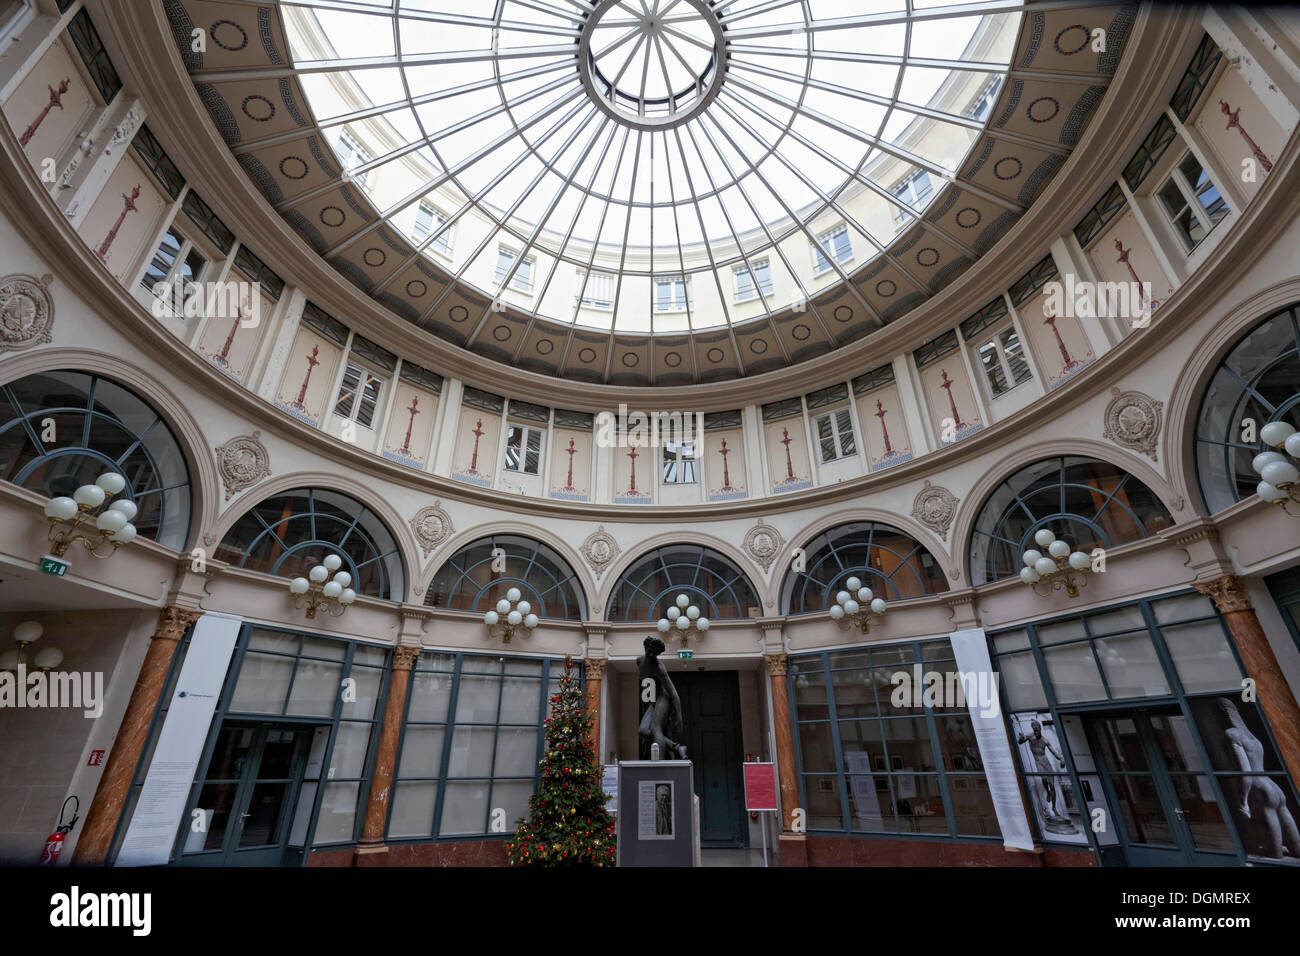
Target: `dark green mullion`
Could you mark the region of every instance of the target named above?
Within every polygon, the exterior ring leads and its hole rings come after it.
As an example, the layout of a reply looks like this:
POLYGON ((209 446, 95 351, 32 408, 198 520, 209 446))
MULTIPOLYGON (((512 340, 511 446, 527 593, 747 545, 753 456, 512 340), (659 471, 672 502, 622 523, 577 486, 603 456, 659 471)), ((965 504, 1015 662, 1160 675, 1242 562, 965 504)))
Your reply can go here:
POLYGON ((444 745, 439 767, 439 780, 432 838, 435 842, 439 837, 441 821, 448 784, 448 770, 456 723, 456 713, 463 662, 465 657, 464 653, 455 653, 444 736, 444 745))
MULTIPOLYGON (((328 768, 332 761, 333 751, 338 735, 342 705, 342 695, 336 691, 329 736, 323 753, 322 768, 322 775, 319 781, 312 817, 309 823, 309 838, 305 841, 304 858, 310 853, 315 844, 315 832, 324 793, 329 783, 333 782, 328 779, 328 768)), ((285 698, 285 709, 292 693, 293 685, 292 680, 285 698)), ((305 635, 300 634, 299 655, 300 661, 305 635)), ((357 804, 360 804, 362 787, 359 782, 357 790, 357 804)), ((349 644, 344 661, 351 661, 351 644, 349 644)), ((354 843, 357 828, 354 809, 354 843)), ((295 664, 294 676, 296 680, 297 665, 295 664)))
POLYGON ((282 716, 287 716, 287 707, 292 695, 297 675, 298 669, 302 660, 304 648, 304 635, 300 633, 297 635, 298 639, 297 651, 293 658, 293 663, 288 686, 285 693, 279 714, 282 716))
MULTIPOLYGON (((401 723, 394 764, 392 794, 396 794, 398 784, 402 782, 400 771, 409 721, 409 713, 413 697, 414 684, 418 673, 419 657, 423 657, 423 650, 412 666, 408 682, 407 696, 403 706, 401 723)), ((390 799, 387 806, 383 832, 385 841, 389 840, 389 830, 394 801, 390 799)), ((435 808, 436 806, 436 790, 435 792, 435 808)))
POLYGON ((1106 674, 1096 647, 1096 640, 1087 615, 1077 615, 1084 627, 1085 638, 1090 648, 1107 700, 1115 700, 1110 687, 1106 674))
MULTIPOLYGON (((937 722, 931 707, 925 703, 923 693, 922 704, 931 740, 933 757, 937 774, 949 835, 955 838, 957 834, 955 819, 947 780, 948 768, 944 760, 937 729, 937 722)), ((925 662, 922 657, 921 644, 919 641, 912 644, 917 663, 924 669, 925 662)))
POLYGON ((490 833, 490 826, 495 778, 495 761, 502 723, 501 718, 501 704, 504 692, 505 674, 505 660, 499 662, 500 670, 498 677, 498 696, 493 728, 492 754, 488 769, 488 777, 487 798, 485 812, 484 834, 490 833))
MULTIPOLYGON (((807 809, 806 792, 799 727, 799 723, 795 693, 795 674, 787 658, 787 671, 786 676, 787 698, 791 705, 789 709, 793 742, 798 794, 800 807, 807 809)), ((825 665, 825 652, 821 652, 821 656, 825 665)), ((805 818, 805 833, 807 829, 807 822, 805 818)))
POLYGON ((833 751, 835 759, 837 786, 840 795, 842 828, 847 833, 850 829, 850 817, 847 784, 842 755, 842 747, 834 688, 829 660, 829 650, 822 652, 823 671, 827 698, 833 751))
POLYGON ((95 414, 95 397, 100 378, 92 375, 89 387, 84 419, 81 443, 82 447, 89 447, 89 439, 92 421, 95 414))

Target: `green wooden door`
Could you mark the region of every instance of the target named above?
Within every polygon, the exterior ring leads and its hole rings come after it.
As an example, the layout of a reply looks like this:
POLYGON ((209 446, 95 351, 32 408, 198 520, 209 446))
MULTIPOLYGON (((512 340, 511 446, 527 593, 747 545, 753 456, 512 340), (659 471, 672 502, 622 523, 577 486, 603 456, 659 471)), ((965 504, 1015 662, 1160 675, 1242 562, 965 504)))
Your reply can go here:
POLYGON ((695 792, 700 797, 701 843, 705 848, 748 847, 748 827, 743 798, 742 763, 743 759, 740 718, 738 674, 734 671, 673 673, 672 678, 681 699, 686 728, 685 739, 688 755, 692 762, 695 792))

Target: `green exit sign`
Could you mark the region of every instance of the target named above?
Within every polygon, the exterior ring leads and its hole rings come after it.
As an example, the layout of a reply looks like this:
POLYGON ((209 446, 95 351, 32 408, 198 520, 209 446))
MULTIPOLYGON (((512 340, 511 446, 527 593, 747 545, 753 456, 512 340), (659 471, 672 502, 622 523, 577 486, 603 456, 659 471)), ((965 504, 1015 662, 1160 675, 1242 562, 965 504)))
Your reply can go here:
POLYGON ((693 650, 686 649, 688 650, 677 650, 677 659, 688 660, 693 658, 693 650))
POLYGON ((60 577, 64 577, 71 563, 51 555, 44 555, 41 560, 40 565, 40 570, 44 573, 60 577))

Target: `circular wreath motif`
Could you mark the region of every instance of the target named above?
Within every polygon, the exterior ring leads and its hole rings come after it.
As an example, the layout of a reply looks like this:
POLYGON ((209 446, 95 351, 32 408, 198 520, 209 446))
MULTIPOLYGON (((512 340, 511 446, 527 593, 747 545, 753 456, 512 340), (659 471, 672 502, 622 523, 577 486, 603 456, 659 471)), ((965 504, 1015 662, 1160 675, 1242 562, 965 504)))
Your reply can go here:
POLYGON ((256 122, 267 122, 275 116, 276 110, 275 106, 270 100, 263 96, 258 94, 250 94, 243 99, 241 105, 241 110, 247 117, 256 122), (250 111, 249 107, 252 102, 259 102, 265 105, 267 112, 265 115, 255 115, 250 111))
POLYGON ((498 325, 493 328, 492 333, 493 338, 499 342, 504 342, 510 340, 512 333, 512 329, 504 325, 498 325))
POLYGON ((1060 109, 1060 102, 1051 96, 1042 96, 1032 101, 1027 108, 1026 113, 1031 122, 1038 123, 1045 123, 1056 117, 1059 113, 1060 109), (1035 115, 1035 108, 1041 103, 1047 103, 1051 111, 1046 115, 1035 115))
POLYGON ((972 207, 964 207, 955 214, 955 221, 958 226, 965 229, 973 228, 978 225, 982 220, 982 213, 978 210, 972 207))
POLYGON ((337 227, 342 225, 346 220, 346 213, 339 207, 331 205, 322 208, 318 216, 320 222, 329 227, 337 227))
POLYGON ((756 339, 750 342, 749 348, 752 354, 759 355, 765 354, 769 348, 768 343, 762 339, 756 339))
POLYGON ((806 324, 799 324, 793 327, 791 334, 796 341, 806 341, 811 335, 811 330, 806 324))
POLYGON ((1064 28, 1057 33, 1054 39, 1053 44, 1057 52, 1065 56, 1075 55, 1088 46, 1092 34, 1084 24, 1074 24, 1064 28), (1068 50, 1062 47, 1061 41, 1065 34, 1075 30, 1082 31, 1083 38, 1077 47, 1068 50))
POLYGON ((937 249, 930 247, 925 247, 916 253, 916 260, 918 264, 924 267, 929 267, 934 265, 940 260, 941 256, 937 249))
POLYGON ((245 30, 237 23, 228 19, 219 19, 212 24, 208 32, 214 43, 228 52, 238 52, 244 49, 248 43, 248 36, 245 30), (237 31, 240 38, 238 44, 230 44, 223 42, 217 33, 220 27, 230 27, 237 31))
POLYGON ((679 352, 672 351, 674 352, 669 352, 664 355, 664 364, 671 368, 678 368, 682 363, 682 357, 679 352))
POLYGON ((366 265, 373 267, 378 267, 382 266, 386 263, 387 257, 386 253, 382 250, 376 247, 370 247, 364 251, 362 258, 366 265))
POLYGON ((1012 156, 1008 156, 1000 159, 996 162, 993 168, 994 175, 1000 180, 1005 181, 1013 179, 1019 176, 1023 171, 1023 164, 1021 160, 1012 156), (1014 172, 1004 174, 1002 171, 1004 164, 1013 164, 1014 168, 1014 172))
POLYGON ((300 180, 306 177, 309 172, 309 166, 301 157, 290 155, 283 158, 279 164, 279 170, 284 177, 294 180, 300 180), (291 162, 298 165, 292 168, 302 167, 300 172, 289 172, 291 162))
POLYGON ((463 322, 468 318, 468 310, 463 306, 456 305, 449 310, 449 316, 453 321, 458 323, 463 322))
POLYGON ((428 289, 427 284, 421 280, 416 279, 409 281, 406 285, 406 290, 407 294, 415 298, 423 297, 427 293, 428 289))
POLYGON ((537 352, 542 355, 550 355, 554 350, 554 344, 552 340, 546 339, 542 339, 537 342, 536 349, 537 352))
POLYGON ((640 357, 634 353, 626 352, 621 356, 621 364, 626 368, 633 368, 639 365, 640 357))
POLYGON ((833 312, 833 316, 835 320, 843 323, 851 320, 854 315, 854 311, 851 307, 843 306, 836 307, 833 312))
POLYGON ((591 364, 596 358, 596 354, 594 350, 590 348, 583 348, 578 355, 579 360, 585 364, 591 364))
POLYGON ((708 350, 705 357, 712 363, 716 364, 721 362, 725 358, 725 353, 719 348, 714 347, 708 350))

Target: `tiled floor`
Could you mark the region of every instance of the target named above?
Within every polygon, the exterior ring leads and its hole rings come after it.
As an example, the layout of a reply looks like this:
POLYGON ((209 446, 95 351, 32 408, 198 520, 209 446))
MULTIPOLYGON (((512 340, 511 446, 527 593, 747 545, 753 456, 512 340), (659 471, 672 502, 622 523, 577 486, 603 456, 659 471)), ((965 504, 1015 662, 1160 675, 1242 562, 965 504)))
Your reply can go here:
MULTIPOLYGON (((756 849, 705 849, 701 851, 701 861, 703 867, 763 867, 763 852, 761 848, 756 849)), ((769 865, 774 865, 775 862, 769 849, 769 865)))

